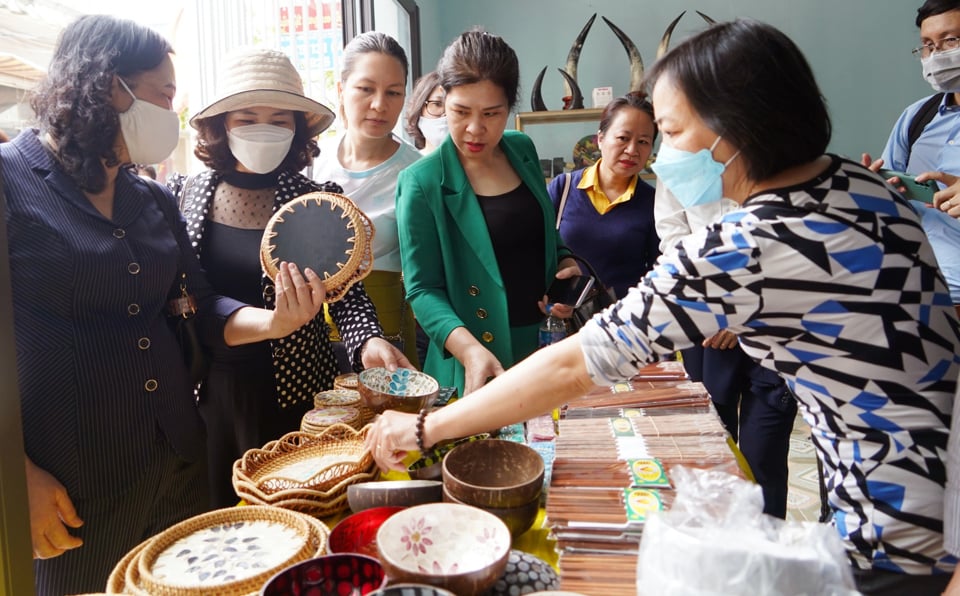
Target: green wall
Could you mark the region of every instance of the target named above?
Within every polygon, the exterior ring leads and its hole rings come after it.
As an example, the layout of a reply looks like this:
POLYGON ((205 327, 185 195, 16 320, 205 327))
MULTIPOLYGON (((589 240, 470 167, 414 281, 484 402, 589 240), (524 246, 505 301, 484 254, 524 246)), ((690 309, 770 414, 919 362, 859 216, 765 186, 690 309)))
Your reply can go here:
MULTIPOLYGON (((913 23, 920 0, 417 0, 421 13, 423 64, 425 72, 435 64, 445 45, 464 30, 476 24, 504 37, 519 54, 521 70, 521 111, 529 110, 531 86, 541 67, 550 66, 543 85, 544 99, 549 109, 559 109, 563 83, 555 68, 563 67, 570 44, 592 13, 599 13, 584 46, 579 63, 579 81, 589 108, 592 87, 613 85, 615 95, 628 91, 629 77, 627 54, 599 16, 605 16, 628 34, 636 44, 646 64, 651 64, 664 29, 682 11, 688 11, 674 31, 674 43, 705 26, 694 10, 699 10, 720 21, 746 16, 767 22, 783 30, 801 47, 810 62, 829 105, 835 129, 830 151, 858 157, 863 150, 879 155, 896 118, 907 104, 933 92, 922 79, 919 62, 909 53, 919 42, 919 33, 913 23)), ((568 158, 573 142, 596 127, 588 124, 538 125, 527 129, 543 157, 562 156, 568 158)))

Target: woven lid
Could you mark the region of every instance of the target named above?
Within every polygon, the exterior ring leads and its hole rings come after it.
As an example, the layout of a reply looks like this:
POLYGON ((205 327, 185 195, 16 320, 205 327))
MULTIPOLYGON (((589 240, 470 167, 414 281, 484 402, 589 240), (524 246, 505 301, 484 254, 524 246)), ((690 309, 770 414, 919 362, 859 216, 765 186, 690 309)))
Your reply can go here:
POLYGON ((368 217, 359 210, 349 198, 335 193, 312 192, 290 201, 276 211, 268 222, 261 240, 260 258, 264 273, 275 279, 280 261, 293 262, 302 270, 307 267, 313 269, 323 280, 328 303, 340 300, 353 284, 367 276, 372 269, 373 257, 371 249, 374 233, 373 226, 368 217))

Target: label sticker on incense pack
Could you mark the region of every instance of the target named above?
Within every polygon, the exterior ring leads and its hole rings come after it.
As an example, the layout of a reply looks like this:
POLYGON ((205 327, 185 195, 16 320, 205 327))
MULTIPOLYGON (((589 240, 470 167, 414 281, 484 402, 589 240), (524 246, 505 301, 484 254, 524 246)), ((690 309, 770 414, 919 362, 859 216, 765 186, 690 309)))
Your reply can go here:
POLYGON ((651 511, 662 511, 664 507, 659 493, 655 490, 643 488, 628 488, 624 490, 624 501, 628 522, 635 521, 645 521, 651 511))
POLYGON ((665 469, 661 462, 655 458, 650 459, 643 459, 627 460, 632 481, 632 487, 642 488, 645 487, 669 487, 670 485, 665 469))
POLYGON ((640 409, 632 408, 627 409, 621 409, 621 416, 626 418, 641 417, 645 416, 644 412, 640 409))
POLYGON ((624 381, 613 384, 610 388, 610 391, 615 394, 620 393, 625 393, 630 392, 634 389, 632 385, 629 381, 624 381))
POLYGON ((610 418, 610 426, 615 437, 631 437, 636 436, 632 424, 628 418, 610 418))
POLYGON ((618 461, 628 461, 638 459, 648 459, 652 457, 643 436, 631 436, 629 437, 615 437, 618 461))

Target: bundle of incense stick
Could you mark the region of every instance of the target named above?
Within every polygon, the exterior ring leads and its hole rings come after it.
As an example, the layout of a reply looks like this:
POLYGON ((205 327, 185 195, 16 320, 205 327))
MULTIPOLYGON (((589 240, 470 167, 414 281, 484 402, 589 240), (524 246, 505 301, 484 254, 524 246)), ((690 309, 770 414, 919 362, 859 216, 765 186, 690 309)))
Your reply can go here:
MULTIPOLYGON (((551 471, 551 480, 548 495, 556 489, 563 489, 568 487, 621 489, 630 486, 633 482, 633 477, 630 471, 628 462, 623 461, 615 462, 597 459, 563 459, 554 461, 551 471)), ((669 480, 674 467, 680 465, 690 468, 718 470, 743 478, 745 474, 732 454, 727 457, 700 461, 662 462, 669 480)))
POLYGON ((612 554, 595 555, 583 554, 561 553, 558 564, 561 570, 561 579, 560 590, 589 594, 602 594, 606 596, 637 596, 636 580, 637 556, 633 554, 616 555, 612 554))
MULTIPOLYGON (((547 497, 545 527, 554 528, 578 528, 586 530, 595 529, 607 531, 614 529, 640 531, 643 521, 629 521, 624 503, 624 488, 551 487, 547 497)), ((675 495, 673 489, 650 489, 657 493, 665 509, 672 505, 675 495)))
POLYGON ((658 379, 684 379, 688 378, 682 362, 678 361, 663 361, 649 364, 640 369, 635 377, 639 379, 653 380, 658 379))
POLYGON ((646 381, 639 378, 607 388, 597 388, 584 396, 569 402, 566 407, 570 409, 600 407, 641 407, 645 408, 686 405, 709 405, 709 395, 702 383, 686 381, 646 381))
POLYGON ((665 462, 706 461, 725 461, 733 457, 724 436, 718 435, 675 435, 656 437, 639 436, 623 437, 600 437, 573 433, 568 435, 562 428, 555 449, 555 456, 557 461, 573 459, 602 460, 611 461, 634 459, 657 458, 665 462))
POLYGON ((678 435, 711 435, 726 436, 726 431, 717 415, 711 412, 703 413, 679 413, 657 416, 647 416, 633 415, 628 411, 626 416, 607 419, 592 418, 588 419, 565 419, 559 421, 559 431, 565 436, 575 436, 579 435, 602 436, 606 434, 612 436, 616 433, 613 420, 627 421, 635 434, 650 437, 678 435))
POLYGON ((562 418, 569 419, 610 418, 644 416, 652 417, 683 414, 716 414, 716 410, 710 402, 694 405, 648 407, 595 407, 566 409, 562 410, 562 418))

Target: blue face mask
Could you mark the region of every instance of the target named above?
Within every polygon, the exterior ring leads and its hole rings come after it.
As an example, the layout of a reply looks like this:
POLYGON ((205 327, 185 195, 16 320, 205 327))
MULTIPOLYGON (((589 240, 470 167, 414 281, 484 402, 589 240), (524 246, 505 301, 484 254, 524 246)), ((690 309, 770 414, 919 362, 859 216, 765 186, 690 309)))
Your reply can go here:
POLYGON ((651 168, 657 176, 685 208, 711 203, 721 200, 723 196, 722 175, 728 165, 739 155, 739 150, 723 164, 713 159, 712 152, 721 139, 719 135, 709 149, 703 149, 695 153, 677 149, 665 144, 661 144, 657 157, 651 168))

